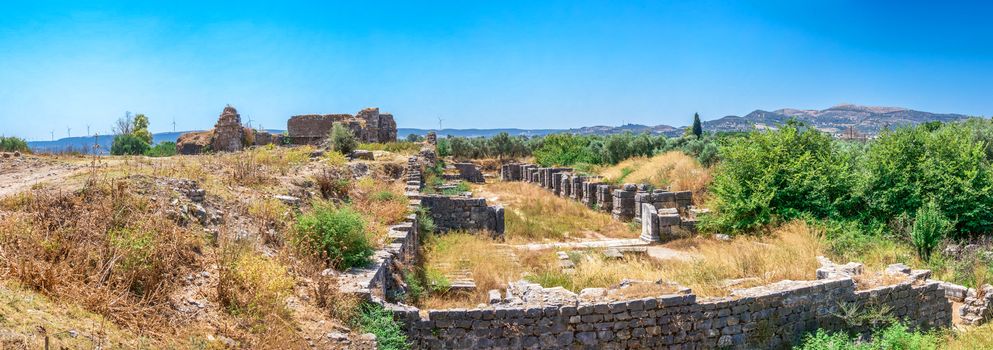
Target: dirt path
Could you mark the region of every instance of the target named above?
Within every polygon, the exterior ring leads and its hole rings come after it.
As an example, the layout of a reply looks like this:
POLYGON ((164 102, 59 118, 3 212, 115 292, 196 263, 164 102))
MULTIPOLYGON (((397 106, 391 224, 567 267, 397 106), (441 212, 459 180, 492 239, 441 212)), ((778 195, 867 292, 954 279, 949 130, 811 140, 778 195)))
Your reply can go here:
POLYGON ((54 160, 31 157, 17 157, 19 158, 5 159, 0 160, 0 197, 4 197, 31 189, 34 185, 44 182, 51 182, 63 179, 73 175, 82 169, 81 166, 54 160))

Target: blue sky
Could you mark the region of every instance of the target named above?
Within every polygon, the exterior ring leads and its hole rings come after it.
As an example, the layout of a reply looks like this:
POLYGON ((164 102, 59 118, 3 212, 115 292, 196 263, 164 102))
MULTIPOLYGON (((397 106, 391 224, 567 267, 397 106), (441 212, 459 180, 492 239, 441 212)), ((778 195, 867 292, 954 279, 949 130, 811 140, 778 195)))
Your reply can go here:
POLYGON ((220 2, 171 1, 167 3, 44 1, 0 2, 0 133, 38 140, 66 136, 68 127, 79 137, 90 123, 92 132, 108 133, 113 120, 129 111, 150 115, 152 132, 171 131, 174 118, 178 130, 209 129, 226 103, 236 106, 243 117, 267 128, 284 129, 288 116, 307 113, 353 113, 369 105, 394 114, 400 127, 437 128, 439 116, 448 128, 560 128, 628 123, 686 125, 696 111, 705 119, 787 107, 819 109, 842 103, 909 107, 926 111, 993 115, 993 25, 993 7, 987 3, 824 1, 723 2, 697 1, 570 1, 332 2, 220 2))

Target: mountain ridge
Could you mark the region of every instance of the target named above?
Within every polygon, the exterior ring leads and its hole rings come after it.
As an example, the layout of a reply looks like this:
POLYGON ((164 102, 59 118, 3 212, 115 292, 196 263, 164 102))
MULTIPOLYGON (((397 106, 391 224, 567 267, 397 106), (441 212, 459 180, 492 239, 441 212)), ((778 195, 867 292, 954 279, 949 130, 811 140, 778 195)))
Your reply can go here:
MULTIPOLYGON (((701 122, 705 131, 724 132, 747 131, 754 129, 773 129, 792 118, 808 123, 819 130, 838 136, 853 130, 861 135, 874 135, 888 127, 917 124, 932 121, 951 122, 971 118, 964 114, 924 112, 902 107, 870 106, 851 104, 840 104, 822 110, 810 109, 782 108, 770 111, 757 109, 743 116, 731 115, 701 122)), ((604 135, 627 132, 640 133, 647 132, 658 135, 675 136, 682 135, 688 126, 625 124, 617 126, 596 125, 565 129, 481 128, 470 128, 464 129, 446 128, 437 133, 441 136, 487 137, 506 132, 511 135, 539 136, 564 132, 588 135, 604 135)), ((93 137, 74 137, 50 141, 28 141, 29 147, 38 152, 57 152, 71 147, 77 150, 88 148, 93 145, 93 137)), ((437 129, 407 128, 398 128, 398 137, 402 139, 411 134, 424 135, 437 129)), ((184 132, 153 133, 153 142, 174 141, 184 132)), ((98 142, 103 153, 109 150, 113 136, 100 136, 98 142)), ((283 130, 270 129, 269 132, 282 133, 283 130)))

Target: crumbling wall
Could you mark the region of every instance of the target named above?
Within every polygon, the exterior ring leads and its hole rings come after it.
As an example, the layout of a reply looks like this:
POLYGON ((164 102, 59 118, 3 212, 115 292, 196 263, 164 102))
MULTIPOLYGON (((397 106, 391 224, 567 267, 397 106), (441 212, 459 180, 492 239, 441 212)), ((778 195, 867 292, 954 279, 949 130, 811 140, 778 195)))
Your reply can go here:
POLYGON ((923 330, 950 326, 951 308, 937 282, 914 284, 909 282, 865 291, 856 291, 854 281, 850 278, 809 281, 785 281, 765 286, 735 291, 730 298, 699 300, 692 294, 676 294, 622 301, 592 301, 580 300, 522 306, 492 306, 468 309, 430 310, 426 312, 411 307, 391 306, 396 318, 404 324, 413 348, 481 349, 500 348, 672 348, 778 348, 798 343, 803 335, 818 329, 863 331, 862 326, 852 326, 839 316, 841 306, 886 307, 914 328, 923 330))
POLYGON ((438 231, 443 232, 454 230, 469 230, 474 231, 487 230, 501 237, 504 232, 504 210, 502 206, 487 206, 485 198, 474 198, 439 195, 421 195, 420 204, 428 210, 438 231))
POLYGON ((454 163, 451 165, 458 170, 459 174, 459 178, 465 181, 476 183, 484 183, 485 181, 483 174, 475 164, 469 163, 454 163))
POLYGON ((392 114, 380 113, 378 108, 367 108, 360 111, 354 116, 347 114, 328 114, 322 115, 318 114, 302 115, 293 116, 288 120, 287 125, 288 136, 291 143, 300 145, 305 144, 319 144, 326 140, 334 124, 339 122, 346 127, 362 142, 389 142, 396 141, 397 137, 396 123, 392 114))

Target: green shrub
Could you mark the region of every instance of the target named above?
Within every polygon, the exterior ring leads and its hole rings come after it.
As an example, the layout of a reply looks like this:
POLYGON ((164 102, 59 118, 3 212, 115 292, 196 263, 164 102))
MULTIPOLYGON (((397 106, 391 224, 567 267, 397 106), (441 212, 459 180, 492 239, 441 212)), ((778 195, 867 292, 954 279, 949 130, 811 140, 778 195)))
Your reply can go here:
POLYGON ((911 238, 912 242, 916 248, 919 256, 926 261, 930 260, 931 254, 933 250, 950 230, 953 226, 952 222, 942 214, 935 201, 932 199, 917 210, 914 223, 911 232, 911 238))
POLYGON ((378 349, 383 350, 398 350, 410 348, 406 336, 401 327, 393 318, 392 312, 377 304, 369 303, 365 303, 361 308, 355 323, 364 331, 376 335, 378 349))
POLYGON ((167 157, 177 155, 176 142, 166 141, 166 142, 162 142, 153 146, 146 151, 144 155, 151 157, 167 157))
POLYGON ((358 142, 355 136, 350 129, 349 129, 341 123, 334 123, 329 138, 331 149, 347 155, 349 154, 358 147, 358 142))
POLYGON ((139 137, 132 134, 121 134, 115 136, 112 144, 111 151, 111 155, 143 155, 149 148, 149 144, 139 137))
POLYGON ((800 346, 793 348, 799 350, 931 350, 938 349, 943 342, 943 338, 933 333, 910 332, 904 324, 896 323, 875 334, 870 342, 858 342, 848 335, 842 332, 829 333, 821 329, 812 334, 807 335, 800 346))
POLYGON ((295 228, 297 232, 297 244, 307 248, 312 252, 322 254, 334 266, 339 269, 367 265, 374 250, 365 233, 365 223, 361 215, 349 207, 335 207, 329 204, 315 203, 312 211, 299 216, 295 228))
POLYGON ((16 137, 6 137, 0 136, 0 151, 9 152, 28 152, 29 148, 27 143, 24 139, 16 137))
POLYGON ((961 238, 969 235, 989 232, 993 223, 993 177, 984 142, 978 135, 978 123, 949 123, 931 131, 925 126, 899 128, 894 131, 884 132, 868 146, 866 157, 859 167, 865 171, 865 180, 858 191, 866 205, 859 213, 865 221, 880 220, 886 222, 905 213, 915 213, 929 198, 933 198, 944 217, 955 218, 954 236, 961 238))
POLYGON ((732 139, 719 150, 721 163, 717 165, 711 191, 716 197, 715 206, 720 215, 709 216, 703 223, 706 229, 739 233, 754 230, 767 225, 799 218, 832 218, 841 217, 840 210, 849 207, 852 196, 850 192, 854 181, 851 160, 832 140, 830 136, 792 120, 775 131, 756 131, 743 138, 732 139))

